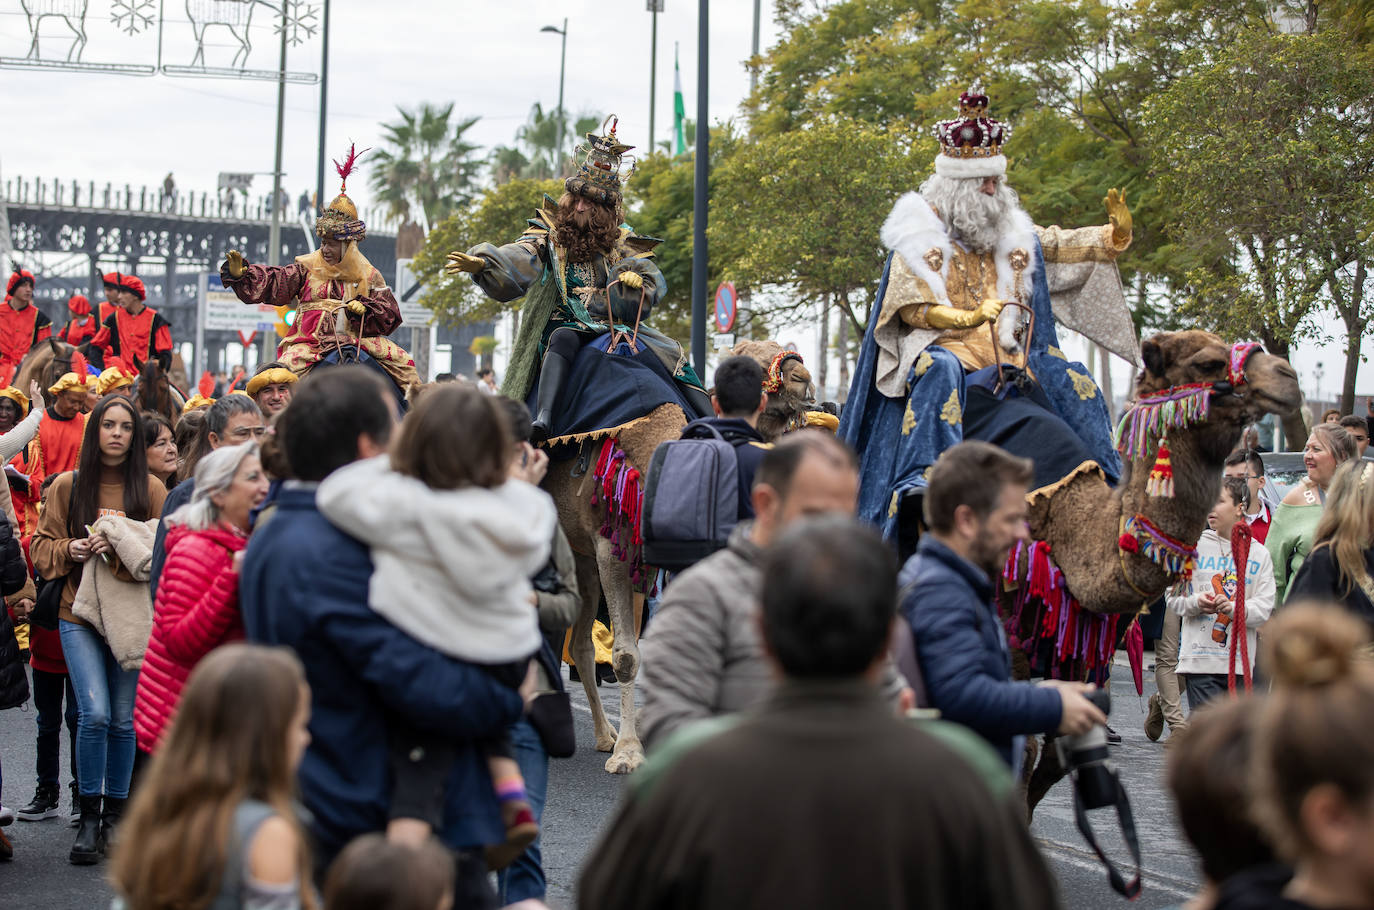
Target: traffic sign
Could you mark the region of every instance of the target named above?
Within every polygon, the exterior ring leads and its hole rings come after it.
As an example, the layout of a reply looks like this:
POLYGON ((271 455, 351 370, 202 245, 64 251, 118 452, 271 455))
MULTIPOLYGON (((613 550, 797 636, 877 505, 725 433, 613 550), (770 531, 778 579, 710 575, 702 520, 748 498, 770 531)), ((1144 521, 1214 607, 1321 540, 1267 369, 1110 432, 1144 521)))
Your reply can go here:
POLYGON ((272 306, 244 304, 231 289, 225 288, 218 273, 202 274, 201 294, 203 302, 201 310, 204 314, 203 327, 209 330, 248 331, 264 331, 272 328, 276 313, 272 306))
POLYGON ((735 287, 732 282, 721 282, 715 296, 715 320, 718 331, 722 333, 730 332, 735 324, 737 313, 737 296, 735 287))

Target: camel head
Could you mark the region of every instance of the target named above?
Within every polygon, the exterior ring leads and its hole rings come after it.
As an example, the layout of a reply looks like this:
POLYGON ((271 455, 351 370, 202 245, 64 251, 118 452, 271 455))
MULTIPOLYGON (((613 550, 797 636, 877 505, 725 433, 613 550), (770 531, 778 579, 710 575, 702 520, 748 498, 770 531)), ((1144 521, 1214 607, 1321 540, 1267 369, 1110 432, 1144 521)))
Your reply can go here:
MULTIPOLYGON (((798 355, 785 355, 782 346, 774 341, 744 341, 732 350, 731 354, 751 357, 768 373, 780 355, 784 355, 778 365, 778 389, 769 392, 769 401, 759 423, 759 431, 768 441, 773 441, 786 430, 788 425, 815 405, 815 386, 809 370, 798 355)), ((765 389, 772 378, 765 376, 765 389)))
POLYGON ((1242 428, 1268 412, 1287 414, 1301 404, 1301 395, 1295 371, 1285 359, 1264 352, 1257 347, 1247 352, 1239 345, 1232 347, 1215 334, 1196 329, 1153 335, 1142 343, 1141 350, 1144 367, 1136 382, 1136 398, 1158 394, 1168 389, 1198 383, 1213 383, 1208 420, 1192 428, 1192 432, 1204 451, 1225 456, 1237 442, 1242 428))

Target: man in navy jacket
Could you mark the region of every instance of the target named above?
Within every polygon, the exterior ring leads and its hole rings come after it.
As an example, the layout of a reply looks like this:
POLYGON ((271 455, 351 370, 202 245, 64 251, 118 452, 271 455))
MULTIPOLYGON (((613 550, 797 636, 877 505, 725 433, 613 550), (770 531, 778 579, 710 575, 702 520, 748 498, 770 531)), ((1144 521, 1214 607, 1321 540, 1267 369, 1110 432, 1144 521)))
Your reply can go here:
POLYGON ((1051 680, 1041 685, 1010 680, 1010 651, 993 597, 993 581, 999 577, 1012 546, 1028 536, 1026 494, 1033 474, 1031 463, 986 443, 969 441, 947 449, 932 468, 924 502, 926 533, 899 577, 906 594, 901 608, 911 627, 930 706, 939 709, 943 718, 965 725, 985 738, 1015 770, 1019 770, 1024 735, 1040 733, 1081 734, 1107 719, 1084 695, 1091 685, 1051 680))
POLYGON ((340 367, 323 370, 302 382, 278 429, 296 478, 281 489, 274 511, 262 519, 247 548, 241 572, 240 599, 248 639, 292 647, 303 663, 312 694, 310 731, 312 739, 299 771, 302 800, 313 816, 317 868, 322 870, 354 836, 387 828, 392 787, 387 740, 387 719, 400 716, 421 728, 468 744, 460 748, 444 790, 443 822, 436 834, 457 853, 459 906, 489 906, 494 898, 484 880, 481 847, 504 841, 504 830, 485 759, 471 742, 500 733, 522 715, 520 695, 478 667, 445 656, 415 641, 369 608, 367 598, 373 566, 368 547, 332 526, 315 507, 315 485, 343 464, 384 452, 394 419, 388 392, 366 368, 340 367))

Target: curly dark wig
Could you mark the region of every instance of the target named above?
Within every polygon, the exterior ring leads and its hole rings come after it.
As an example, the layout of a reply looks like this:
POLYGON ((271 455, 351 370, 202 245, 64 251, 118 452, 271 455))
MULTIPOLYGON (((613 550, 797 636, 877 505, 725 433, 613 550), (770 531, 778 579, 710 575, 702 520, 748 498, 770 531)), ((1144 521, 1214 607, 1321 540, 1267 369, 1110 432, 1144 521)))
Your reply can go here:
POLYGON ((556 245, 566 250, 567 261, 574 263, 592 262, 599 256, 603 256, 612 251, 618 242, 623 213, 620 207, 588 200, 589 209, 580 215, 574 211, 573 204, 578 197, 565 192, 560 199, 554 218, 553 238, 556 245))

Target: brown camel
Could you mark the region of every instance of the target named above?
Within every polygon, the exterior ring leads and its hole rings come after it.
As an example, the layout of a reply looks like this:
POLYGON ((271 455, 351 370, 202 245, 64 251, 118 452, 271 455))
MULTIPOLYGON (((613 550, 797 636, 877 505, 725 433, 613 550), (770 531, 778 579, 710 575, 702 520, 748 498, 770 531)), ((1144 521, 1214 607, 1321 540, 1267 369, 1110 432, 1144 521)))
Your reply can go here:
MULTIPOLYGON (((804 426, 804 413, 815 408, 815 387, 809 370, 798 356, 785 358, 780 368, 780 389, 770 394, 769 402, 759 420, 757 429, 767 442, 774 442, 784 433, 804 426)), ((768 372, 774 358, 785 350, 776 341, 744 341, 736 345, 730 354, 752 357, 768 372)))
MULTIPOLYGON (((1086 611, 1107 614, 1134 614, 1165 592, 1177 577, 1138 552, 1124 552, 1118 544, 1124 517, 1143 515, 1163 532, 1190 547, 1195 546, 1217 497, 1224 460, 1238 442, 1243 428, 1266 412, 1285 413, 1299 406, 1301 397, 1295 372, 1285 359, 1256 351, 1244 364, 1244 384, 1212 396, 1207 420, 1168 430, 1175 494, 1169 498, 1149 495, 1146 487, 1154 456, 1152 451, 1128 463, 1120 486, 1112 490, 1096 467, 1077 472, 1064 481, 1030 494, 1030 537, 1049 543, 1055 564, 1063 571, 1067 588, 1086 611)), ((1136 383, 1136 399, 1174 387, 1199 382, 1228 383, 1229 348, 1216 334, 1190 330, 1153 336, 1142 344, 1144 368, 1136 383)), ((1065 773, 1054 748, 1042 748, 1038 767, 1034 765, 1034 741, 1028 742, 1027 769, 1035 767, 1026 784, 1030 810, 1065 773)), ((1024 610, 1019 631, 1023 640, 1034 640, 1037 610, 1024 610)), ((1016 652, 1018 678, 1030 676, 1024 653, 1016 652)), ((1008 616, 1016 592, 1002 588, 1002 608, 1008 616)))
MULTIPOLYGON (((613 543, 599 534, 605 517, 606 503, 593 504, 593 472, 600 441, 590 441, 591 461, 581 474, 577 459, 552 465, 543 484, 556 503, 560 522, 574 552, 582 608, 572 630, 569 652, 578 668, 593 715, 597 750, 612 753, 604 767, 611 773, 632 773, 645 759, 635 722, 634 686, 639 664, 635 615, 635 603, 630 564, 615 555, 613 543), (617 732, 606 719, 595 683, 595 663, 592 630, 600 597, 604 592, 614 637, 612 663, 620 689, 620 728, 617 732)), ((621 430, 616 437, 630 464, 644 476, 653 453, 661 442, 679 438, 687 422, 678 405, 666 404, 621 430)))

